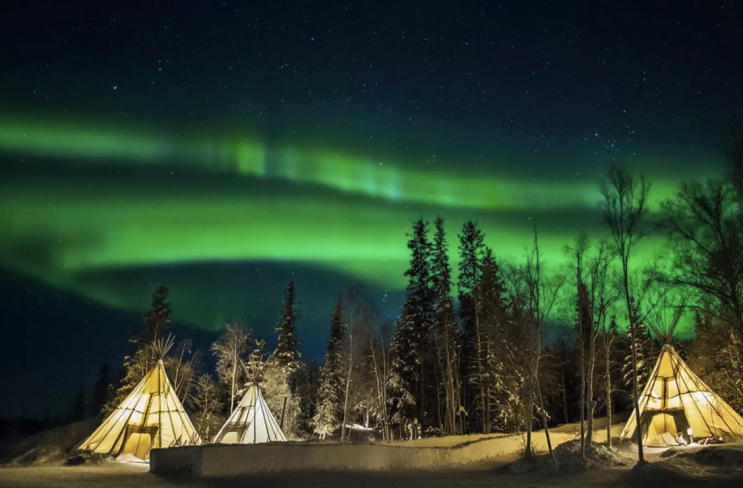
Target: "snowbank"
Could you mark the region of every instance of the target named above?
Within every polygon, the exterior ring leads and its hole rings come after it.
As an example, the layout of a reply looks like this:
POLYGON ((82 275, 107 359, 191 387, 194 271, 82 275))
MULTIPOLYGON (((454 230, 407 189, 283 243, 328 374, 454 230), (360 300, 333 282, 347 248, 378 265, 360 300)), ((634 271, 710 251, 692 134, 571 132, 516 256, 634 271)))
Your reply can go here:
POLYGON ((658 461, 635 466, 628 474, 628 478, 636 484, 683 484, 696 485, 700 480, 723 483, 726 481, 743 479, 743 444, 724 444, 722 445, 672 448, 661 455, 658 461))
POLYGON ((99 421, 98 417, 85 420, 46 430, 19 440, 11 445, 3 446, 3 457, 10 466, 21 466, 51 464, 60 464, 66 460, 69 452, 78 444, 94 431, 99 421))

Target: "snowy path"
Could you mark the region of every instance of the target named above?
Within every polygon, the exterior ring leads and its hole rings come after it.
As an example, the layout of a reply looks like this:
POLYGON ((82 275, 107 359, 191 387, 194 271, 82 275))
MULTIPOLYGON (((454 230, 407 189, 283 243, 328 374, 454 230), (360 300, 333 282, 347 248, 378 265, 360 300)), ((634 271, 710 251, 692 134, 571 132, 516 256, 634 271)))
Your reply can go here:
POLYGON ((20 488, 149 488, 203 488, 207 487, 222 488, 260 486, 264 488, 285 487, 306 487, 329 488, 341 487, 364 488, 411 488, 418 486, 430 488, 479 487, 487 488, 526 487, 532 488, 545 487, 620 487, 621 471, 614 470, 586 473, 572 476, 544 477, 529 475, 512 475, 493 472, 497 465, 484 463, 462 469, 435 471, 379 472, 359 472, 355 471, 270 474, 258 475, 230 480, 226 479, 206 480, 188 476, 170 477, 161 477, 149 474, 146 470, 138 467, 109 465, 104 466, 72 467, 10 468, 0 469, 0 486, 20 488))

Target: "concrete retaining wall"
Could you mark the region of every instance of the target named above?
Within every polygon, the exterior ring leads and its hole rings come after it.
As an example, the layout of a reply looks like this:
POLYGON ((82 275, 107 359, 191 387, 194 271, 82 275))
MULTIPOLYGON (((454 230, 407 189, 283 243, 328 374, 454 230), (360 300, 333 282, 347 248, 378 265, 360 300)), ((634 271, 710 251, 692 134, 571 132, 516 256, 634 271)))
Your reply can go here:
MULTIPOLYGON (((522 435, 515 435, 485 439, 449 447, 409 447, 381 444, 345 444, 285 443, 246 445, 228 445, 222 444, 156 449, 150 453, 150 472, 157 473, 189 472, 202 477, 228 477, 263 472, 317 470, 346 470, 429 469, 461 465, 499 456, 505 459, 523 450, 522 435)), ((551 435, 554 446, 574 437, 566 434, 551 435)), ((534 435, 535 448, 539 450, 546 447, 540 435, 534 435)))
POLYGON ((150 472, 157 473, 191 473, 195 464, 195 459, 197 452, 204 446, 184 446, 186 447, 164 448, 160 448, 151 450, 150 455, 150 472))

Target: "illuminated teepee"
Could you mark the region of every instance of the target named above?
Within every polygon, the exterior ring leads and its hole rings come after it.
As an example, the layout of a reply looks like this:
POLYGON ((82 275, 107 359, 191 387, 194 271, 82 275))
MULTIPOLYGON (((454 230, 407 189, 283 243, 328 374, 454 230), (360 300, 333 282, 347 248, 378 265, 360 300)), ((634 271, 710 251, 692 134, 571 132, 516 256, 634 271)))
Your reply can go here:
MULTIPOLYGON (((665 336, 666 341, 647 384, 638 402, 642 432, 642 441, 644 445, 655 446, 680 445, 706 438, 726 438, 738 436, 743 437, 743 418, 703 382, 688 366, 668 342, 680 317, 680 307, 672 324, 665 335, 659 327, 648 324, 659 337, 665 336)), ((621 433, 619 438, 635 441, 637 424, 634 410, 621 433)))
MULTIPOLYGON (((170 447, 180 445, 200 444, 201 441, 168 379, 162 360, 158 359, 156 364, 120 405, 107 417, 94 433, 81 444, 78 449, 104 454, 112 453, 118 456, 127 454, 143 460, 148 459, 151 448, 170 447)), ((167 351, 168 346, 161 344, 159 358, 167 351)))
POLYGON ((232 443, 245 444, 275 442, 283 442, 287 440, 282 430, 265 402, 258 384, 252 383, 243 398, 231 416, 220 430, 215 439, 214 443, 232 443))
POLYGON ((256 347, 251 354, 247 365, 243 364, 248 379, 250 383, 246 392, 242 399, 227 421, 220 430, 214 440, 214 443, 245 444, 276 442, 283 442, 287 440, 280 426, 274 417, 263 397, 259 384, 266 363, 263 359, 263 353, 264 341, 256 341, 256 347))

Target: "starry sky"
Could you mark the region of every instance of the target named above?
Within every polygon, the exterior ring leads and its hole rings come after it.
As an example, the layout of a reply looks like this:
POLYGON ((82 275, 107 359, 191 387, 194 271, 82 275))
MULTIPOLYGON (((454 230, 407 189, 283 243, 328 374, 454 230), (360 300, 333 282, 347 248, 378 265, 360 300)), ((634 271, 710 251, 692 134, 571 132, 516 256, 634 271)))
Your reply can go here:
MULTIPOLYGON (((581 231, 602 238, 597 181, 613 161, 643 172, 653 183, 651 210, 683 180, 720 175, 723 169, 722 131, 731 110, 740 106, 743 69, 739 24, 743 9, 736 1, 615 2, 441 1, 255 1, 163 0, 159 2, 9 0, 3 1, 0 94, 0 308, 5 352, 0 355, 0 388, 16 388, 17 398, 0 406, 0 415, 63 413, 81 383, 89 389, 103 361, 118 366, 159 282, 170 287, 175 334, 207 346, 230 319, 241 318, 261 336, 271 336, 286 283, 294 279, 303 313, 298 332, 307 359, 320 359, 334 299, 350 284, 362 284, 386 316, 398 314, 407 262, 406 235, 412 219, 446 217, 452 249, 456 249, 456 232, 465 220, 477 220, 497 256, 512 260, 522 255, 536 221, 549 265, 560 266, 564 247, 581 231)), ((640 251, 650 257, 663 242, 650 239, 640 251)))

